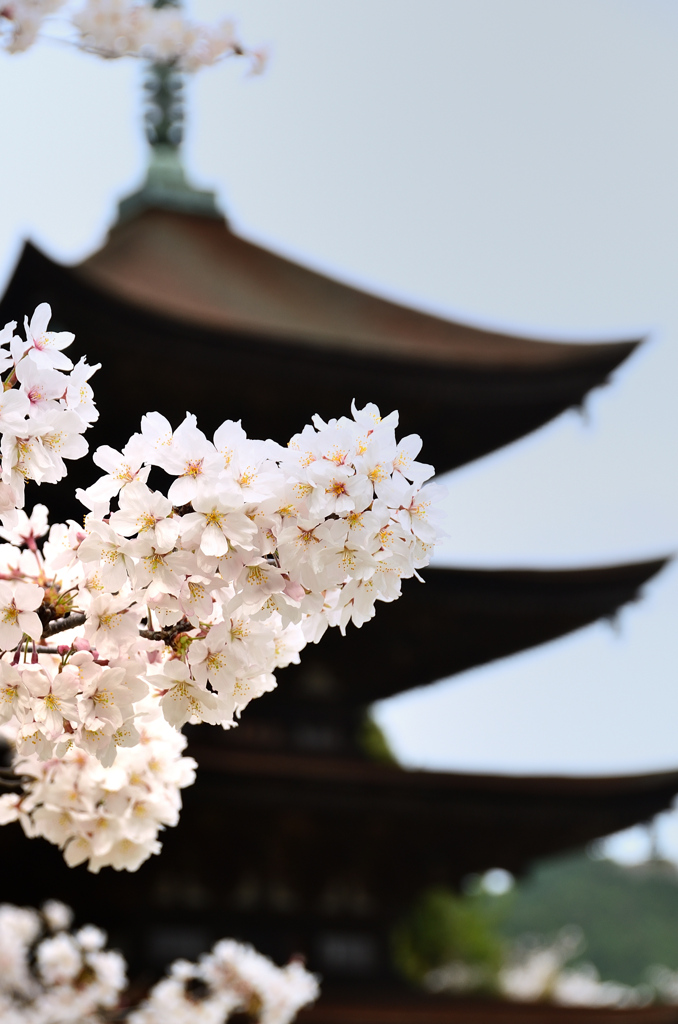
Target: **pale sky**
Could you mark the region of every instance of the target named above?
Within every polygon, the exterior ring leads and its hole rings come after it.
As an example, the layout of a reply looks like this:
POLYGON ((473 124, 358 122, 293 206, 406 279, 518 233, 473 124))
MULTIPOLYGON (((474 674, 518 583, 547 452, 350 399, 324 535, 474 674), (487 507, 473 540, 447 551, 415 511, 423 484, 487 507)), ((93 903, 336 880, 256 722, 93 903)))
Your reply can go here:
MULTIPOLYGON (((236 64, 203 71, 190 88, 186 163, 197 185, 216 188, 235 229, 245 236, 338 277, 428 310, 509 331, 567 339, 649 336, 647 343, 586 406, 586 417, 570 412, 537 433, 448 477, 448 534, 436 560, 441 564, 530 567, 599 565, 678 551, 678 290, 678 6, 670 0, 379 0, 234 0, 234 7, 212 0, 194 7, 201 15, 234 14, 248 43, 269 43, 273 57, 263 78, 246 78, 236 64)), ((603 622, 555 643, 385 702, 377 716, 405 764, 472 771, 599 773, 648 771, 678 767, 678 569, 670 567, 620 619, 617 632, 603 622)), ((119 197, 135 188, 142 174, 146 152, 139 125, 141 68, 130 61, 106 62, 46 42, 24 56, 0 56, 1 136, 0 277, 4 283, 27 236, 57 260, 77 261, 101 244, 119 197)))

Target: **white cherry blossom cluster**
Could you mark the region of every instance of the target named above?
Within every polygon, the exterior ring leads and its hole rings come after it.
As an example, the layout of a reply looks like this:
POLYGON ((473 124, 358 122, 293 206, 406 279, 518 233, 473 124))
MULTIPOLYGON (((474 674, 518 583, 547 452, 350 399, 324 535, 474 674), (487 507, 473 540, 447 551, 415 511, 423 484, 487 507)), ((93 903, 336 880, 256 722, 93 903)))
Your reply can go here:
POLYGON ((46 19, 60 9, 64 4, 65 0, 2 0, 0 7, 0 44, 11 53, 24 52, 34 44, 46 19))
POLYGON ((0 905, 0 1018, 8 1024, 98 1024, 112 1017, 134 1024, 196 1024, 224 1024, 234 1013, 247 1012, 254 1024, 289 1024, 303 1006, 317 999, 319 991, 315 977, 294 961, 281 969, 248 946, 224 938, 196 964, 178 960, 170 968, 168 976, 152 988, 146 1000, 137 1009, 121 1010, 126 982, 126 963, 120 953, 106 949, 107 934, 91 924, 70 932, 73 916, 69 907, 51 899, 38 911, 6 904, 0 905))
POLYGON ((603 981, 593 963, 580 963, 570 966, 569 962, 581 952, 585 945, 583 933, 576 925, 563 928, 552 940, 530 936, 517 940, 509 950, 507 961, 499 971, 498 979, 500 992, 508 999, 523 1001, 548 1001, 565 1006, 631 1007, 647 1005, 654 998, 647 986, 631 986, 613 981, 603 981))
POLYGON ((193 1024, 197 1019, 204 1024, 221 1024, 233 1014, 247 1013, 249 1019, 260 1024, 290 1024, 301 1008, 317 999, 319 992, 317 980, 296 960, 281 969, 251 947, 225 938, 217 943, 209 954, 203 955, 197 964, 181 961, 174 962, 166 978, 153 988, 146 1002, 127 1017, 129 1024, 193 1024))
POLYGON ((136 0, 90 0, 71 17, 82 47, 107 57, 133 56, 142 57, 160 63, 170 63, 185 71, 195 71, 204 66, 212 65, 226 57, 243 56, 248 57, 253 71, 262 70, 264 57, 262 51, 247 50, 238 42, 233 22, 227 19, 211 24, 190 20, 178 7, 171 5, 157 8, 136 0))
POLYGON ((175 5, 155 7, 140 0, 88 0, 79 4, 70 0, 0 0, 0 23, 4 21, 4 46, 11 52, 23 52, 35 42, 46 19, 59 11, 76 45, 85 50, 109 58, 132 56, 172 65, 179 70, 192 72, 228 57, 239 56, 248 59, 253 72, 261 71, 265 57, 262 51, 247 49, 238 41, 232 21, 224 19, 212 24, 191 20, 175 5))
MULTIPOLYGON (((184 736, 166 722, 157 708, 148 707, 149 700, 138 705, 140 719, 136 745, 119 748, 113 765, 105 768, 96 757, 80 747, 71 744, 62 755, 41 761, 36 754, 15 757, 13 766, 15 774, 23 780, 22 793, 6 793, 0 796, 0 825, 19 820, 28 838, 42 837, 62 849, 66 863, 72 867, 86 861, 89 872, 96 873, 104 866, 133 871, 152 855, 160 852, 159 832, 178 823, 181 806, 180 790, 195 782, 196 761, 181 755, 187 742, 184 736)), ((11 734, 5 726, 4 737, 11 741, 11 734)))
MULTIPOLYGON (((98 417, 89 380, 100 364, 91 368, 83 357, 75 367, 63 351, 74 340, 72 333, 47 331, 51 313, 50 306, 43 302, 35 311, 30 321, 25 320, 25 339, 15 334, 16 322, 8 323, 0 332, 0 374, 7 372, 0 398, 0 419, 2 472, 0 478, 0 511, 7 526, 14 510, 23 507, 25 482, 30 480, 40 483, 56 483, 67 474, 65 459, 79 459, 87 453, 88 446, 82 435, 98 417)), ((30 603, 31 599, 27 590, 24 598, 30 603)))
POLYGON ((72 921, 72 912, 63 904, 50 900, 39 913, 33 909, 4 904, 0 905, 0 1018, 8 1024, 95 1024, 103 1020, 102 1013, 116 1006, 126 983, 126 963, 119 953, 105 949, 106 934, 98 928, 88 925, 74 932, 67 931, 72 921))
POLYGON ((647 1005, 658 997, 659 1001, 670 1001, 658 978, 666 978, 661 968, 648 985, 630 986, 619 982, 602 980, 600 974, 593 964, 580 962, 570 966, 570 961, 579 957, 585 946, 584 934, 578 926, 566 926, 550 939, 533 935, 521 936, 503 949, 503 961, 498 969, 457 960, 431 970, 424 978, 424 987, 431 992, 459 995, 466 993, 494 991, 504 999, 521 1002, 555 1003, 562 1006, 630 1008, 647 1005))
POLYGON ((106 865, 133 870, 159 848, 158 829, 177 822, 181 788, 192 781, 193 762, 181 757, 182 741, 172 732, 190 721, 233 727, 249 701, 276 687, 275 670, 298 660, 306 643, 319 641, 328 627, 361 626, 375 614, 375 602, 398 599, 402 581, 427 564, 437 535, 436 486, 424 484, 434 469, 416 460, 422 443, 416 434, 396 441, 397 413, 382 419, 376 406, 352 407, 352 416, 326 422, 317 417, 286 445, 249 439, 240 423, 226 420, 209 440, 190 413, 176 429, 159 413, 148 413, 121 452, 103 445, 92 456, 104 475, 78 495, 88 510, 82 527, 73 521, 48 527, 46 507, 37 505, 29 518, 21 508, 25 479, 51 483, 66 474, 63 456, 77 458, 88 449, 81 432, 96 416, 85 360, 73 368, 63 352, 73 335, 47 333, 50 307, 40 306, 26 327, 26 340, 14 336, 14 323, 5 328, 7 374, 0 400, 2 479, 6 489, 0 549, 0 721, 12 735, 16 773, 25 778, 23 793, 0 796, 0 820, 20 819, 26 831, 58 843, 70 865, 87 860, 91 871, 106 865))

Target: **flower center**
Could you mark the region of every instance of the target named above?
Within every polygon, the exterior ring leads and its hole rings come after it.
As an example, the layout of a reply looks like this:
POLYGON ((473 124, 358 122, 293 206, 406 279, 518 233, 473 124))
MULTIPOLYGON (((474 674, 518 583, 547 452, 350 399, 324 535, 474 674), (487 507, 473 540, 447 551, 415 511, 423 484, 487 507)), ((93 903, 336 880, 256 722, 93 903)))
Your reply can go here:
POLYGON ((184 475, 192 478, 196 478, 204 473, 202 468, 204 459, 200 459, 198 460, 186 462, 184 475))

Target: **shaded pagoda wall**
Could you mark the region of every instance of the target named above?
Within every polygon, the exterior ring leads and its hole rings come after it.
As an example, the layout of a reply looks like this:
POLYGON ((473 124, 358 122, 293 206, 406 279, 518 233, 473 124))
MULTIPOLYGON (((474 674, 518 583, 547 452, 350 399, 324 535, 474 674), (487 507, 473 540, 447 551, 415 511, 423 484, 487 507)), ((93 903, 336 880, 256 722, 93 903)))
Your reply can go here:
POLYGON ((1 898, 29 904, 54 895, 74 905, 79 921, 95 919, 125 951, 135 976, 159 970, 174 955, 195 956, 226 933, 248 940, 280 962, 301 951, 328 982, 396 982, 390 969, 389 936, 392 924, 411 899, 430 884, 456 885, 468 873, 500 865, 519 874, 533 857, 546 855, 643 821, 668 807, 678 790, 678 773, 612 779, 519 778, 405 771, 392 766, 351 762, 341 758, 254 754, 203 745, 205 726, 196 733, 194 750, 201 766, 196 785, 184 791, 185 805, 179 826, 162 834, 164 850, 132 874, 108 870, 94 877, 82 866, 69 870, 57 849, 41 840, 27 841, 17 823, 2 828, 3 863, 12 866, 1 898))

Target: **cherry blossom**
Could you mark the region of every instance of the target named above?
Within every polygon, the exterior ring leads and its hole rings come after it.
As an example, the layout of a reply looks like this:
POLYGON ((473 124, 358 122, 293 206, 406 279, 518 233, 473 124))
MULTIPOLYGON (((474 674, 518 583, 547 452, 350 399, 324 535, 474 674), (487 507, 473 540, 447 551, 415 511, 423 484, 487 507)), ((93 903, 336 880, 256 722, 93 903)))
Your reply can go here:
POLYGON ((314 1001, 319 993, 317 980, 296 960, 280 968, 247 945, 224 938, 194 964, 177 960, 138 1006, 130 1005, 132 993, 125 993, 127 966, 121 953, 106 949, 107 933, 91 924, 72 930, 73 914, 68 906, 50 899, 39 910, 0 904, 0 1017, 12 1024, 95 1024, 112 1018, 134 1024, 158 1024, 200 1020, 223 1024, 235 1013, 247 1013, 254 1024, 289 1024, 303 1006, 314 1001))
POLYGON ((16 646, 25 634, 33 640, 39 640, 43 631, 42 623, 35 610, 42 605, 44 593, 42 588, 32 583, 18 582, 8 583, 0 581, 0 647, 5 650, 9 650, 16 646))
POLYGON ((133 870, 160 849, 159 832, 178 823, 181 789, 193 781, 194 762, 181 756, 183 724, 205 722, 232 729, 249 703, 277 686, 276 671, 301 658, 305 644, 318 642, 328 628, 361 627, 374 616, 377 602, 397 600, 403 581, 427 563, 439 532, 438 487, 427 483, 433 468, 416 460, 422 443, 416 434, 397 442, 397 413, 382 417, 374 404, 328 422, 317 416, 285 445, 248 438, 241 424, 226 419, 209 441, 190 411, 176 428, 160 413, 148 412, 121 451, 102 445, 92 456, 102 475, 85 491, 76 492, 86 509, 84 523, 48 524, 46 506, 36 506, 30 516, 22 509, 25 484, 52 484, 67 474, 67 460, 83 457, 88 447, 83 435, 97 415, 89 380, 95 369, 82 360, 74 368, 64 353, 73 335, 47 332, 51 310, 43 303, 25 324, 25 340, 17 336, 12 322, 0 334, 0 364, 5 366, 0 417, 3 492, 0 502, 0 624, 0 723, 15 751, 13 769, 25 779, 22 795, 0 795, 0 822, 19 821, 26 832, 59 845, 68 864, 87 863, 89 869, 133 870), (160 489, 160 470, 173 478, 166 491, 160 489))
POLYGON ((74 338, 74 334, 67 332, 49 332, 47 327, 51 318, 51 309, 48 303, 42 303, 36 309, 29 323, 28 318, 24 319, 26 336, 26 340, 22 341, 16 338, 11 346, 12 356, 17 364, 20 360, 20 356, 29 354, 37 365, 46 369, 70 370, 73 366, 71 360, 63 354, 62 350, 70 345, 74 338))
MULTIPOLYGON (((175 66, 184 71, 192 72, 230 57, 240 57, 248 60, 252 74, 262 71, 266 56, 261 50, 247 49, 237 39, 233 23, 226 18, 211 24, 194 21, 177 7, 169 6, 158 8, 138 0, 87 0, 69 3, 65 0, 5 0, 0 10, 0 40, 9 52, 18 53, 29 49, 39 36, 45 24, 58 18, 71 32, 64 37, 81 49, 98 54, 108 59, 131 56, 175 66)), ((30 342, 39 352, 52 347, 56 352, 52 365, 59 367, 58 349, 65 347, 60 337, 46 332, 47 321, 43 310, 40 306, 30 323, 30 342)))

